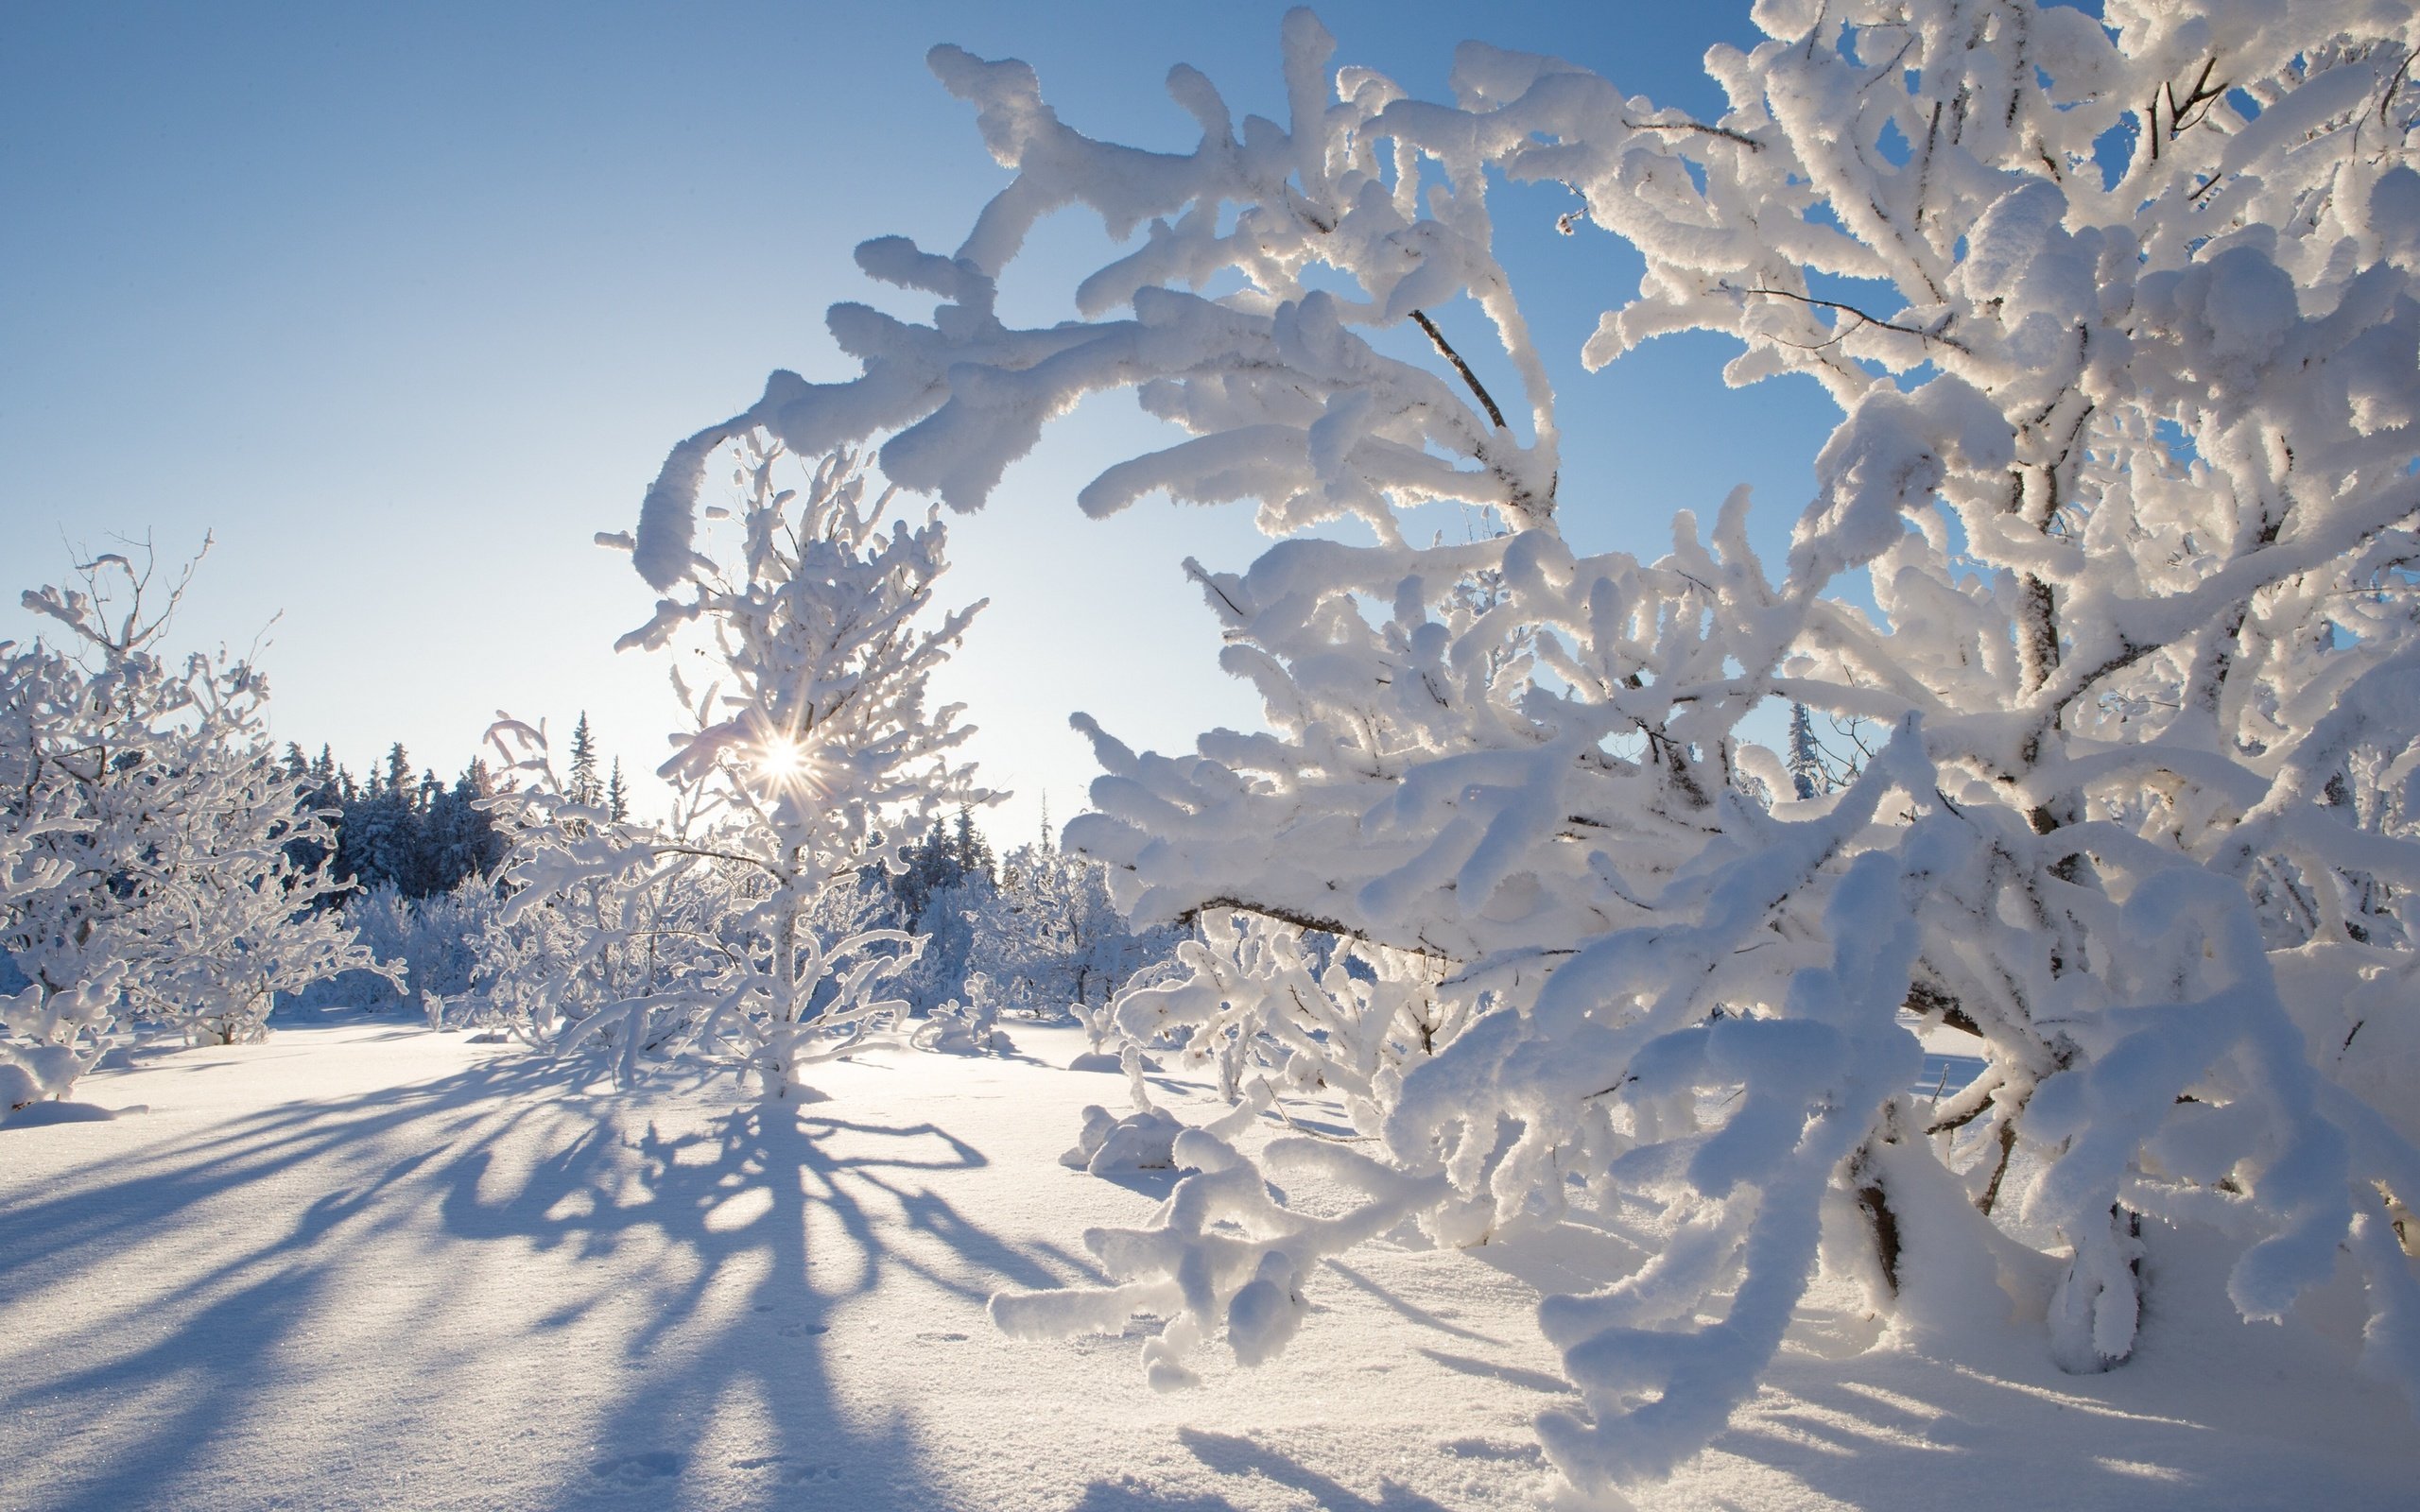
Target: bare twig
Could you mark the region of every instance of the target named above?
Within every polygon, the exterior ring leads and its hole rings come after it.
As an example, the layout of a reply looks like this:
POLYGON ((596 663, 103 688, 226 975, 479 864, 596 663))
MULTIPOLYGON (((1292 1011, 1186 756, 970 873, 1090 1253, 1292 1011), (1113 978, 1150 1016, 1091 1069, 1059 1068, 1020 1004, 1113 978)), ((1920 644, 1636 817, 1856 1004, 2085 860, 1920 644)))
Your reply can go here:
POLYGON ((2420 59, 2420 49, 2408 54, 2390 77, 2381 94, 2378 114, 2381 125, 2389 121, 2389 112, 2394 96, 2408 76, 2415 59, 2420 59))
POLYGON ((1725 292, 1786 299, 1807 305, 1828 309, 1853 317, 1864 324, 1944 345, 1962 353, 1970 349, 1956 339, 1937 333, 1877 318, 1849 304, 1786 290, 1762 287, 1737 288, 1727 284, 1720 286, 1725 292))
POLYGON ((1501 410, 1465 361, 1446 339, 1435 322, 1421 310, 1413 309, 1409 316, 1427 335, 1437 349, 1454 368, 1477 398, 1496 429, 1503 430, 1509 428, 1501 410))
POLYGON ((1761 151, 1763 144, 1746 134, 1734 129, 1689 119, 1661 122, 1635 122, 1625 119, 1622 124, 1632 130, 1679 131, 1704 134, 1743 146, 1753 151, 1761 151))

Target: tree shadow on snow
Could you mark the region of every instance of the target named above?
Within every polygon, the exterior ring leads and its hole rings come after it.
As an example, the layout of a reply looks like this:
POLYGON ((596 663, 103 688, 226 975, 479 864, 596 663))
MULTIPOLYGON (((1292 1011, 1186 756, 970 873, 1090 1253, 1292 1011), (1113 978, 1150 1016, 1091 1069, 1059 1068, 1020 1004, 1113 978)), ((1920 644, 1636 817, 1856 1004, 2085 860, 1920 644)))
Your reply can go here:
POLYGON ((436 1500, 563 1508, 685 1504, 709 1477, 717 1504, 920 1509, 949 1504, 924 1469, 907 1422, 840 1401, 830 1367, 835 1308, 895 1280, 978 1302, 1000 1283, 1050 1284, 1070 1257, 1005 1244, 964 1216, 933 1183, 988 1164, 982 1153, 938 1126, 751 1104, 724 1113, 680 1108, 634 1129, 621 1101, 581 1095, 550 1062, 512 1056, 426 1083, 268 1109, 90 1162, 0 1216, 0 1317, 31 1322, 0 1356, 0 1437, 14 1498, 67 1512, 217 1504, 408 1505, 415 1473, 436 1500))
POLYGON ((39 1505, 90 1512, 177 1503, 180 1480, 212 1478, 227 1428, 266 1404, 329 1310, 341 1306, 339 1248, 327 1244, 334 1229, 355 1221, 348 1246, 394 1227, 392 1188, 424 1167, 433 1150, 378 1166, 389 1138, 410 1130, 413 1143, 435 1144, 463 1136, 485 1120, 480 1104, 537 1094, 547 1080, 531 1062, 482 1067, 438 1083, 392 1090, 376 1097, 297 1103, 230 1121, 197 1134, 161 1139, 60 1173, 41 1196, 0 1212, 0 1318, 10 1319, 17 1348, 0 1356, 0 1422, 18 1425, 10 1479, 21 1495, 44 1487, 39 1505), (285 1187, 320 1194, 305 1205, 251 1224, 249 1193, 285 1187))
POLYGON ((1382 1476, 1376 1496, 1368 1498, 1267 1445, 1247 1437, 1202 1430, 1184 1429, 1178 1434, 1181 1440, 1204 1466, 1223 1475, 1260 1478, 1306 1493, 1323 1512, 1448 1512, 1443 1504, 1382 1476))
MULTIPOLYGON (((1375 1496, 1365 1496, 1268 1445, 1249 1437, 1184 1427, 1177 1432, 1179 1439, 1208 1470, 1253 1486, 1257 1503, 1271 1483, 1304 1493, 1323 1512, 1449 1512, 1443 1504, 1382 1476, 1375 1496)), ((1236 1502, 1212 1493, 1187 1495, 1160 1489, 1128 1477, 1092 1482, 1069 1512, 1238 1512, 1236 1502)))
MULTIPOLYGON (((475 1147, 453 1163, 442 1200, 446 1229, 475 1242, 514 1238, 587 1262, 644 1240, 665 1261, 650 1271, 646 1313, 623 1336, 622 1353, 634 1383, 598 1425, 595 1438, 608 1449, 555 1504, 582 1507, 617 1486, 643 1492, 648 1505, 676 1498, 666 1478, 696 1472, 745 1479, 751 1504, 927 1508, 946 1499, 920 1474, 905 1423, 869 1424, 835 1400, 829 1352, 851 1344, 835 1310, 896 1280, 917 1280, 977 1304, 1003 1281, 1047 1285, 1055 1274, 1036 1257, 993 1237, 932 1187, 933 1179, 987 1166, 981 1152, 933 1123, 895 1124, 759 1103, 709 1118, 702 1128, 666 1134, 653 1122, 629 1134, 600 1123, 492 1196, 496 1151, 475 1147), (712 1465, 708 1428, 724 1406, 745 1407, 756 1422, 757 1439, 712 1465)), ((614 1299, 603 1289, 541 1320, 557 1327, 614 1299)))
POLYGON ((1081 1499, 1071 1504, 1068 1512, 1240 1512, 1234 1502, 1215 1495, 1184 1496, 1164 1492, 1130 1479, 1116 1482, 1096 1482, 1086 1487, 1081 1499))

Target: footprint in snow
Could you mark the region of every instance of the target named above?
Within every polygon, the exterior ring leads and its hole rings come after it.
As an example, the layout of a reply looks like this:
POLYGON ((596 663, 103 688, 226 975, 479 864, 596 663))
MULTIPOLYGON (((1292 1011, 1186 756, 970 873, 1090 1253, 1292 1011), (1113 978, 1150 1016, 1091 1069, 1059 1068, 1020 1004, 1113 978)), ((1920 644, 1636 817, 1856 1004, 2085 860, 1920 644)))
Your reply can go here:
POLYGON ((918 1333, 915 1337, 920 1342, 966 1342, 970 1336, 963 1332, 929 1332, 918 1333))
POLYGON ((791 1338, 822 1335, 829 1332, 829 1326, 818 1323, 792 1322, 780 1327, 776 1332, 780 1336, 791 1338))
POLYGON ((669 1452, 655 1451, 621 1455, 600 1461, 592 1467, 592 1473, 603 1479, 636 1484, 678 1474, 683 1467, 683 1456, 669 1452))

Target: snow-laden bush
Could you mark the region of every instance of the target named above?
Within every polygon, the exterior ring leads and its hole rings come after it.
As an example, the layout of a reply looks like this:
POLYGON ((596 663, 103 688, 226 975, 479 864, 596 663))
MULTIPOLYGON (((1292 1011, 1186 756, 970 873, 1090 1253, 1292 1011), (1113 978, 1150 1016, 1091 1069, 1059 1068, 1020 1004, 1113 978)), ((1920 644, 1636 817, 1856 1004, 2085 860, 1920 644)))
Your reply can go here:
POLYGON ((350 972, 311 994, 315 1003, 374 1009, 396 1007, 424 1012, 433 995, 444 1004, 458 1004, 481 986, 481 941, 501 903, 493 884, 475 876, 448 891, 409 898, 390 885, 349 894, 343 904, 343 919, 361 945, 378 959, 404 967, 402 984, 370 971, 350 972))
POLYGON ((91 978, 66 990, 50 989, 36 982, 0 1000, 0 1117, 38 1101, 62 1097, 99 1057, 98 1043, 112 1027, 125 973, 122 965, 111 963, 98 968, 91 978))
MULTIPOLYGON (((1151 1067, 1137 1046, 1130 1042, 1121 1050, 1117 1068, 1126 1078, 1132 1112, 1122 1117, 1098 1105, 1083 1108, 1078 1143, 1061 1156, 1061 1164, 1098 1176, 1112 1177, 1171 1170, 1175 1166, 1174 1144, 1186 1130, 1184 1124, 1153 1103, 1145 1074, 1151 1067)), ((1255 1116, 1266 1105, 1264 1100, 1248 1103, 1241 1118, 1255 1116)))
POLYGON ((163 643, 191 570, 160 597, 151 566, 111 553, 82 567, 82 587, 26 591, 24 605, 62 630, 62 644, 0 643, 0 944, 31 984, 6 1009, 13 1091, 57 1096, 100 1055, 102 1040, 125 1012, 180 1028, 191 1041, 231 1043, 261 1039, 277 998, 352 970, 385 970, 320 901, 336 888, 320 866, 297 859, 333 850, 330 829, 266 743, 266 683, 256 666, 223 656, 171 658, 163 643))
POLYGON ((1136 972, 1171 955, 1185 932, 1163 925, 1135 927, 1113 899, 1106 867, 1091 857, 1045 844, 1019 846, 1002 859, 996 899, 991 907, 977 911, 969 958, 1001 986, 1004 998, 1035 1017, 1057 1016, 1065 1005, 1109 1004, 1136 972))
POLYGON ((475 961, 468 996, 446 1008, 450 1022, 501 1033, 553 1055, 578 1054, 600 1061, 623 1086, 636 1081, 645 1055, 693 1040, 711 1005, 699 988, 728 971, 735 943, 724 938, 725 921, 752 904, 745 881, 686 853, 659 864, 658 846, 686 843, 693 805, 681 804, 664 824, 616 816, 604 794, 555 772, 545 730, 507 719, 489 731, 510 781, 486 805, 510 845, 498 904, 485 910, 467 944, 475 961))
MULTIPOLYGON (((1272 535, 1350 519, 1369 540, 1287 539, 1241 573, 1189 566, 1227 635, 1221 663, 1262 692, 1269 730, 1206 733, 1189 757, 1137 755, 1085 721, 1107 774, 1071 832, 1144 920, 1226 909, 1440 963, 1430 990, 1460 1032, 1371 1078, 1374 1145, 1178 1136, 1187 1177, 1148 1228, 1089 1235, 1115 1285, 995 1300, 1012 1332, 1115 1329, 1135 1310, 1171 1318, 1147 1364, 1166 1385, 1222 1330, 1245 1364, 1281 1348, 1317 1258, 1412 1221, 1439 1243, 1476 1244, 1591 1214, 1651 1248, 1628 1280, 1542 1305, 1539 1322, 1586 1404, 1538 1420, 1552 1462, 1588 1488, 1658 1476, 1702 1447, 1754 1388, 1819 1265, 1863 1276, 1876 1308, 1954 1349, 1961 1322, 2030 1305, 2026 1272, 2050 1272, 2044 1347, 2070 1370, 2104 1368, 2134 1349, 2150 1243, 2228 1246, 2235 1312, 2278 1321, 2347 1254, 2369 1293, 2368 1363, 2420 1402, 2420 1285, 2389 1219, 2420 1185, 2412 1090, 2364 1067, 2363 1038, 2408 1056, 2415 998, 2420 610, 2420 175, 2410 162, 2420 29, 2408 7, 2318 0, 2079 10, 2019 0, 1760 0, 1763 44, 1708 54, 1729 109, 1694 120, 1555 60, 1465 44, 1445 103, 1350 66, 1305 11, 1286 23, 1287 124, 1244 121, 1190 68, 1167 81, 1202 133, 1193 151, 1155 155, 1083 137, 1055 117, 1027 66, 936 48, 931 62, 1014 177, 952 256, 887 236, 858 249, 867 273, 942 301, 929 326, 837 305, 830 323, 864 376, 822 387, 777 372, 757 405, 679 446, 645 504, 636 562, 659 585, 683 573, 702 455, 752 426, 810 452, 886 430, 885 473, 974 508, 1050 418, 1093 390, 1124 387, 1193 438, 1109 468, 1079 498, 1096 515, 1160 491, 1194 503, 1253 498, 1272 535), (1494 240, 1492 186, 1504 180, 1565 185, 1564 231, 1596 224, 1638 249, 1647 275, 1582 348, 1597 366, 1662 333, 1710 329, 1737 341, 1733 383, 1805 373, 1841 408, 1784 561, 1758 560, 1738 493, 1706 525, 1684 512, 1661 557, 1579 553, 1564 539, 1555 394, 1494 240), (1135 244, 1075 289, 1076 319, 1021 330, 997 318, 995 284, 1042 214, 1071 204, 1135 244), (1796 704, 1878 733, 1855 779, 1808 797, 1742 722, 1796 704), (1907 1095, 1922 1052, 1912 1023, 1970 1037, 1984 1074, 1936 1108, 1907 1095), (1480 506, 1502 530, 1461 544, 1410 544, 1395 511, 1438 499, 1480 506), (1453 344, 1484 328, 1520 388, 1509 411, 1453 344), (1355 1200, 1308 1213, 1281 1196, 1309 1182, 1355 1200)), ((1197 971, 1275 985, 1291 972, 1206 957, 1197 971)))
POLYGON ((954 1055, 1012 1055, 1014 1042, 997 1027, 1000 1006, 991 977, 979 971, 969 974, 963 985, 965 1000, 953 999, 938 1006, 909 1033, 910 1043, 918 1049, 954 1055))
POLYGON ((933 508, 920 525, 890 517, 896 490, 873 491, 852 454, 824 455, 806 472, 804 491, 778 486, 781 446, 752 436, 741 444, 734 482, 745 494, 720 561, 686 548, 651 621, 622 639, 622 648, 660 649, 701 638, 716 679, 696 690, 674 669, 673 685, 692 721, 659 771, 676 792, 676 816, 667 827, 617 823, 543 779, 543 733, 507 720, 496 730, 525 773, 506 919, 518 922, 553 908, 565 919, 569 958, 614 978, 554 1036, 559 1046, 614 1030, 627 1075, 658 1014, 678 1024, 681 1043, 737 1070, 772 1099, 810 1096, 804 1068, 847 1053, 908 1005, 882 990, 915 957, 920 941, 889 923, 883 892, 860 884, 887 870, 947 812, 992 799, 951 755, 968 733, 958 706, 928 708, 925 687, 981 604, 922 624, 945 560, 945 532, 933 508), (701 886, 724 905, 703 911, 682 902, 701 886))

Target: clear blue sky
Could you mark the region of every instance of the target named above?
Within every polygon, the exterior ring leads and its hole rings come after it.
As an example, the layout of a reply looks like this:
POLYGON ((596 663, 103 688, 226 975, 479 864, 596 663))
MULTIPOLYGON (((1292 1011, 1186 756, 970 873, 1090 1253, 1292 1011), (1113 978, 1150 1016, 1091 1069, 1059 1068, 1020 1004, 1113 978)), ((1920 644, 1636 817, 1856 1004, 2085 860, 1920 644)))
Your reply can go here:
MULTIPOLYGON (((624 528, 669 444, 752 401, 769 369, 845 376, 821 322, 828 303, 873 294, 849 259, 856 241, 892 232, 949 249, 1003 176, 922 60, 937 41, 1033 62, 1061 114, 1083 129, 1150 146, 1189 146, 1194 129, 1161 89, 1172 62, 1201 66, 1238 109, 1282 117, 1275 3, 832 5, 42 6, 0 6, 0 628, 27 631, 14 590, 60 576, 72 541, 149 534, 167 557, 217 534, 182 624, 187 643, 249 644, 269 618, 276 733, 366 768, 394 741, 450 776, 499 708, 564 731, 581 708, 633 771, 652 767, 677 714, 657 662, 610 649, 651 602, 625 559, 589 545, 594 531, 624 528)), ((1255 703, 1214 668, 1215 632, 1176 563, 1241 566, 1258 547, 1247 512, 1145 505, 1105 524, 1078 515, 1074 489, 1150 434, 1123 397, 1063 421, 983 514, 953 522, 952 598, 992 597, 944 690, 973 706, 987 779, 1021 796, 988 826, 1011 842, 1030 835, 1042 789, 1059 819, 1077 809, 1092 767, 1064 717, 1080 707, 1138 746, 1179 749, 1201 728, 1254 720, 1255 703)), ((1757 486, 1761 541, 1777 546, 1811 488, 1810 460, 1834 418, 1810 384, 1726 392, 1714 339, 1665 341, 1594 377, 1576 359, 1597 312, 1635 288, 1636 260, 1601 233, 1551 237, 1559 194, 1529 189, 1503 199, 1509 248, 1532 321, 1564 384, 1564 526, 1579 544, 1660 554, 1676 507, 1710 511, 1734 483, 1757 486)), ((1745 4, 1426 4, 1322 6, 1342 61, 1379 66, 1420 93, 1442 93, 1454 43, 1467 36, 1574 59, 1662 103, 1717 107, 1698 61, 1712 41, 1751 42, 1745 4)), ((1066 216, 1047 227, 1007 290, 1013 317, 1059 318, 1075 279, 1108 256, 1097 230, 1066 216)))

